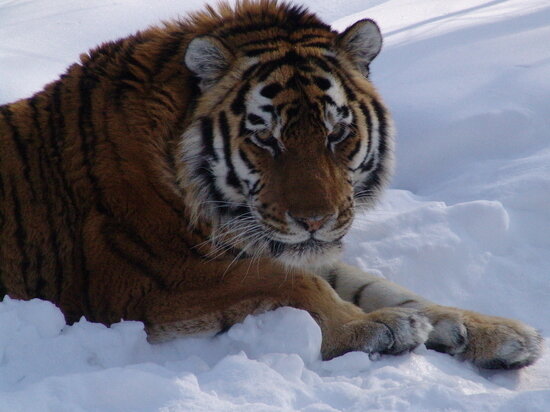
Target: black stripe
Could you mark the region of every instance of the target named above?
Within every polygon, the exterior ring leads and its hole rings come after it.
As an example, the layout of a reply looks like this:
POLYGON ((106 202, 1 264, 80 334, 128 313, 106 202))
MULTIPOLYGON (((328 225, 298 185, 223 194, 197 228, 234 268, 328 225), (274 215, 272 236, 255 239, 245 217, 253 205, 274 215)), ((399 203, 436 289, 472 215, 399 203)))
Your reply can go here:
MULTIPOLYGON (((253 131, 251 130, 246 127, 246 121, 245 117, 242 117, 239 126, 239 134, 242 136, 249 136, 253 134, 253 131)), ((247 139, 249 141, 251 140, 247 137, 245 140, 246 143, 247 139)))
MULTIPOLYGON (((119 145, 115 140, 111 138, 109 123, 109 117, 110 113, 107 111, 102 111, 101 115, 101 124, 96 127, 101 135, 103 142, 109 144, 110 148, 109 152, 110 160, 114 163, 113 170, 114 168, 113 175, 115 175, 118 180, 128 181, 132 179, 127 179, 125 169, 123 166, 124 160, 123 156, 120 153, 119 145)), ((148 179, 147 183, 151 186, 150 182, 148 179)))
POLYGON ((330 48, 331 44, 329 41, 317 41, 319 42, 314 42, 301 44, 302 47, 310 47, 327 49, 330 48))
POLYGON ((360 150, 362 141, 359 139, 355 142, 355 146, 354 147, 347 157, 348 160, 351 161, 359 151, 360 150))
POLYGON ((345 119, 346 118, 350 115, 350 111, 348 107, 349 106, 344 105, 342 106, 337 108, 337 113, 345 119))
POLYGON ((123 249, 122 246, 117 243, 115 236, 110 233, 105 233, 105 239, 110 251, 123 260, 140 274, 149 279, 161 290, 168 290, 170 289, 160 274, 153 270, 144 259, 142 259, 123 249))
MULTIPOLYGON (((74 265, 79 267, 84 280, 89 278, 89 272, 86 265, 86 260, 81 247, 83 240, 77 242, 77 234, 82 238, 82 233, 78 231, 79 218, 77 210, 79 210, 78 205, 73 188, 69 184, 64 172, 64 165, 61 153, 65 145, 65 121, 61 104, 61 90, 63 83, 59 81, 55 83, 46 111, 49 111, 48 122, 49 133, 45 133, 49 138, 49 146, 53 152, 48 158, 56 171, 58 177, 61 181, 60 185, 56 184, 50 185, 56 192, 56 197, 61 200, 63 207, 63 212, 60 217, 63 221, 63 226, 69 233, 69 237, 75 243, 63 254, 68 257, 64 262, 68 262, 71 257, 74 265)), ((65 317, 68 323, 75 322, 79 320, 83 313, 88 319, 92 319, 92 313, 88 295, 85 292, 82 296, 82 312, 77 309, 75 311, 65 312, 65 317)), ((57 298, 59 302, 62 291, 61 285, 57 285, 57 298)), ((62 80, 65 75, 61 76, 62 80)))
POLYGON ((259 138, 257 137, 253 139, 252 140, 252 141, 257 143, 257 145, 265 148, 269 150, 274 157, 276 157, 281 154, 281 149, 278 141, 274 136, 270 134, 268 138, 264 139, 259 138))
POLYGON ((3 278, 2 269, 0 265, 0 298, 2 298, 7 294, 7 290, 3 281, 3 278))
POLYGON ((311 56, 310 59, 320 66, 324 70, 328 72, 338 76, 340 79, 340 83, 344 90, 347 96, 348 100, 356 100, 357 97, 355 92, 351 89, 350 84, 356 87, 352 80, 352 76, 348 75, 341 67, 341 65, 338 59, 334 57, 330 56, 324 56, 323 58, 316 56, 311 56))
POLYGON ((331 287, 335 290, 336 290, 337 286, 337 280, 338 276, 336 272, 330 272, 328 276, 327 277, 327 281, 331 287))
MULTIPOLYGON (((31 111, 34 126, 36 133, 40 140, 39 157, 40 174, 43 180, 42 202, 46 208, 46 221, 49 232, 49 245, 51 248, 51 258, 53 255, 54 265, 53 275, 54 279, 56 296, 55 301, 59 303, 64 276, 63 271, 63 267, 60 256, 60 244, 58 236, 58 227, 54 222, 52 206, 53 202, 50 195, 51 191, 50 186, 53 182, 52 170, 53 169, 48 157, 44 152, 44 146, 45 138, 41 137, 45 134, 40 124, 39 119, 40 114, 36 104, 36 96, 28 101, 31 111)), ((52 299, 52 296, 40 296, 40 290, 46 286, 47 282, 40 278, 37 287, 37 294, 41 297, 52 299)))
POLYGON ((256 71, 259 70, 262 66, 262 64, 260 63, 256 63, 252 65, 249 68, 244 71, 241 77, 242 82, 243 81, 247 81, 251 78, 252 78, 256 71))
POLYGON ((165 44, 163 44, 161 49, 156 57, 155 66, 154 64, 153 73, 156 74, 161 73, 165 65, 173 59, 175 55, 177 55, 182 45, 183 38, 185 34, 183 31, 178 30, 170 33, 174 38, 165 44))
POLYGON ((310 62, 316 66, 320 67, 322 71, 329 73, 333 72, 332 71, 331 67, 329 66, 327 62, 320 57, 314 56, 309 56, 308 58, 309 62, 310 62))
POLYGON ((264 220, 269 220, 273 221, 282 225, 285 225, 287 222, 284 220, 280 219, 275 215, 269 213, 264 210, 261 210, 260 212, 264 220))
MULTIPOLYGON (((319 34, 305 34, 297 38, 295 38, 292 40, 296 43, 301 43, 314 39, 322 39, 320 40, 327 38, 323 35, 319 34)), ((296 33, 293 33, 293 37, 295 37, 296 33)))
POLYGON ((332 85, 331 81, 328 79, 323 77, 315 76, 313 78, 314 82, 321 90, 325 91, 329 89, 332 85))
POLYGON ((336 128, 337 130, 330 133, 327 137, 328 143, 333 144, 339 143, 339 142, 343 140, 348 131, 343 127, 338 127, 340 128, 336 128))
POLYGON ((300 90, 302 86, 305 86, 310 84, 311 83, 309 79, 297 73, 288 79, 288 80, 285 85, 286 90, 287 89, 300 90))
POLYGON ((239 155, 248 168, 251 174, 252 173, 258 173, 258 171, 248 157, 245 152, 241 149, 239 149, 239 155))
POLYGON ((11 132, 12 138, 14 142, 20 159, 22 164, 22 169, 25 180, 27 183, 31 192, 32 199, 36 199, 36 193, 30 177, 29 156, 27 149, 27 145, 22 141, 22 137, 19 132, 18 129, 13 122, 13 115, 8 105, 0 108, 1 113, 4 115, 4 119, 11 132))
MULTIPOLYGON (((123 64, 119 69, 116 80, 116 86, 113 95, 113 99, 117 108, 121 109, 124 92, 133 88, 127 81, 140 83, 140 79, 135 76, 130 69, 131 59, 135 49, 138 45, 144 43, 145 40, 141 37, 136 36, 130 40, 120 40, 120 47, 117 51, 117 55, 121 54, 120 60, 123 64)), ((82 68, 86 70, 86 67, 82 68)))
POLYGON ((259 107, 261 108, 260 109, 265 112, 269 113, 273 116, 277 115, 276 114, 276 111, 274 106, 272 105, 263 105, 259 107))
POLYGON ((107 206, 103 192, 99 180, 99 178, 95 172, 96 165, 97 147, 98 136, 97 136, 93 120, 92 94, 99 83, 99 79, 89 73, 84 69, 79 82, 80 104, 78 111, 78 128, 81 140, 81 150, 83 155, 87 176, 91 184, 93 195, 96 199, 96 205, 100 213, 104 215, 112 216, 112 212, 107 206))
POLYGON ((281 41, 284 42, 290 42, 289 36, 285 35, 278 35, 276 36, 270 36, 245 42, 239 45, 239 47, 244 48, 251 46, 267 45, 267 44, 281 41))
POLYGON ((378 281, 372 281, 366 283, 357 289, 353 297, 352 302, 357 306, 359 306, 360 302, 361 296, 364 290, 368 287, 377 282, 378 281))
POLYGON ((225 111, 221 111, 219 114, 219 125, 223 140, 225 161, 228 169, 229 170, 226 179, 226 183, 238 190, 238 192, 242 194, 242 190, 240 181, 237 176, 233 163, 231 156, 232 156, 231 149, 231 140, 230 129, 226 115, 225 111))
POLYGON ((48 120, 49 122, 49 145, 52 151, 52 156, 51 163, 58 166, 58 174, 62 177, 64 184, 64 189, 69 188, 62 169, 61 152, 65 142, 64 130, 66 126, 61 105, 61 92, 62 82, 58 81, 55 85, 52 92, 50 105, 48 107, 50 115, 48 120))
MULTIPOLYGON (((41 297, 37 292, 36 287, 38 283, 35 279, 39 280, 41 275, 43 262, 43 255, 40 249, 30 243, 23 223, 25 218, 22 214, 21 204, 17 195, 18 188, 22 186, 16 183, 16 178, 12 176, 12 196, 16 226, 16 230, 15 235, 21 255, 21 278, 25 285, 25 292, 28 298, 41 297)), ((29 165, 31 162, 26 144, 22 142, 22 137, 13 121, 11 111, 6 105, 2 110, 5 122, 11 130, 13 139, 16 145, 20 159, 23 164, 23 174, 29 187, 31 193, 30 206, 36 201, 37 196, 34 184, 30 179, 30 170, 29 165)))
MULTIPOLYGON (((196 171, 199 176, 203 179, 204 183, 208 189, 211 200, 218 202, 227 201, 221 192, 217 189, 216 184, 216 180, 212 170, 209 163, 205 159, 196 171)), ((220 210, 228 210, 228 207, 224 205, 217 208, 220 210)))
POLYGON ((44 290, 48 283, 42 275, 44 258, 44 255, 41 250, 39 246, 35 248, 36 264, 36 272, 37 278, 35 282, 35 286, 33 296, 42 299, 46 299, 50 297, 44 294, 44 290))
POLYGON ((21 211, 21 205, 18 197, 16 191, 17 184, 14 178, 12 177, 10 182, 11 186, 12 199, 14 212, 13 213, 16 226, 15 236, 18 248, 21 255, 21 262, 20 267, 22 279, 25 286, 25 292, 28 298, 34 297, 31 293, 30 287, 28 283, 28 275, 30 264, 30 260, 26 249, 27 241, 27 235, 23 223, 24 220, 21 211))
POLYGON ((237 25, 221 31, 218 35, 222 38, 241 35, 245 32, 248 36, 257 37, 261 34, 254 32, 260 32, 274 27, 281 28, 288 31, 297 31, 295 30, 305 31, 311 29, 319 29, 328 32, 332 29, 328 25, 319 21, 312 21, 306 22, 302 21, 303 16, 296 14, 297 18, 292 18, 291 14, 289 14, 290 9, 286 10, 284 19, 278 22, 270 23, 271 22, 261 23, 252 23, 237 25))
MULTIPOLYGON (((3 199, 5 196, 5 188, 3 180, 1 174, 0 177, 0 199, 3 199)), ((0 234, 6 222, 6 218, 3 213, 1 207, 0 210, 0 234)), ((0 171, 1 169, 1 165, 2 159, 0 156, 0 171)), ((1 284, 1 280, 0 278, 0 282, 1 284)))
POLYGON ((258 56, 265 53, 273 52, 279 50, 278 48, 274 47, 264 47, 266 48, 262 48, 250 50, 245 53, 246 56, 249 57, 253 57, 258 56))
POLYGON ((379 188, 382 182, 381 177, 384 172, 384 161, 387 151, 387 145, 386 141, 387 137, 387 124, 385 119, 386 111, 378 101, 372 99, 372 103, 377 117, 379 121, 379 133, 378 156, 378 163, 374 166, 370 161, 361 169, 366 170, 371 170, 366 180, 362 184, 360 189, 363 190, 374 187, 379 188))
POLYGON ((260 191, 264 189, 265 185, 260 182, 262 181, 258 180, 254 183, 254 184, 250 190, 249 195, 252 196, 256 195, 256 194, 260 193, 260 191))
MULTIPOLYGON (((36 95, 26 101, 29 106, 31 113, 32 125, 35 131, 35 138, 38 143, 37 154, 38 160, 37 160, 39 172, 38 173, 38 177, 40 180, 41 197, 44 203, 45 201, 49 209, 51 206, 46 198, 46 189, 50 180, 50 176, 48 176, 45 168, 47 161, 44 154, 45 150, 45 139, 39 120, 39 113, 36 104, 36 95)), ((46 165, 51 168, 50 164, 46 165)))
MULTIPOLYGON (((84 66, 78 85, 80 97, 80 105, 78 109, 78 129, 81 141, 81 149, 87 176, 90 182, 92 190, 92 195, 96 199, 88 199, 88 201, 93 201, 97 211, 101 214, 110 216, 112 214, 105 204, 103 194, 99 184, 99 180, 94 171, 94 167, 96 154, 97 136, 95 134, 92 118, 92 106, 91 95, 98 83, 97 78, 87 73, 84 66)), ((87 265, 87 259, 84 253, 82 256, 82 290, 81 292, 85 310, 91 314, 93 313, 91 304, 89 291, 90 275, 87 265)), ((82 240, 82 244, 85 244, 84 233, 81 231, 82 240)))
POLYGON ((123 236, 127 243, 132 245, 146 254, 148 259, 157 259, 159 256, 153 249, 151 245, 143 239, 143 237, 139 235, 134 228, 127 224, 120 222, 116 222, 108 221, 103 224, 102 229, 102 233, 108 236, 113 236, 117 234, 123 236))
POLYGON ((219 323, 220 330, 218 331, 216 335, 222 334, 226 332, 230 329, 233 324, 230 321, 226 313, 222 311, 221 313, 221 317, 219 323))
POLYGON ((301 72, 306 73, 312 73, 316 71, 317 69, 313 67, 309 64, 306 62, 307 63, 297 65, 297 69, 301 72))
POLYGON ((262 38, 248 41, 239 45, 239 47, 244 48, 251 46, 267 45, 267 44, 279 42, 286 42, 292 44, 297 44, 306 42, 313 39, 322 39, 326 37, 316 34, 306 34, 298 37, 298 33, 293 31, 291 39, 287 34, 283 35, 269 36, 262 38))
MULTIPOLYGON (((5 185, 3 179, 3 177, 0 173, 0 199, 4 198, 6 195, 5 189, 5 185)), ((2 208, 0 208, 0 234, 6 221, 4 214, 2 212, 2 208)), ((2 151, 0 151, 0 172, 2 169, 2 151)), ((0 274, 0 288, 2 284, 1 277, 1 272, 0 274)), ((0 292, 0 296, 2 296, 1 294, 0 292)))
POLYGON ((307 65, 308 60, 294 51, 292 50, 284 55, 276 59, 270 61, 264 64, 258 72, 258 80, 261 82, 266 80, 270 75, 274 71, 286 65, 295 67, 301 65, 307 65))
MULTIPOLYGON (((68 231, 71 240, 76 239, 75 232, 75 227, 77 220, 77 201, 72 188, 69 184, 64 172, 64 166, 61 153, 65 141, 64 136, 65 122, 61 105, 61 90, 62 84, 60 81, 55 84, 47 106, 45 110, 49 112, 48 119, 48 146, 51 150, 51 156, 46 156, 53 172, 56 174, 56 181, 49 185, 55 192, 55 196, 62 202, 64 214, 59 218, 63 220, 63 227, 68 231)), ((72 247, 72 256, 75 266, 80 264, 81 269, 83 273, 87 270, 83 262, 82 256, 77 247, 72 247)), ((62 275, 56 283, 57 302, 60 302, 63 284, 62 275)), ((67 321, 69 322, 78 320, 82 314, 78 313, 73 320, 70 314, 65 314, 67 321)), ((67 250, 66 255, 70 254, 67 250)))
POLYGON ((232 27, 226 29, 219 32, 218 35, 221 38, 226 38, 237 35, 241 35, 245 33, 250 36, 257 35, 256 31, 263 31, 273 26, 263 23, 258 23, 256 24, 248 24, 236 25, 232 27))
MULTIPOLYGON (((190 227, 189 223, 189 219, 186 213, 182 207, 180 203, 172 201, 165 196, 159 189, 157 185, 151 185, 152 189, 158 197, 160 199, 165 203, 172 212, 176 214, 181 221, 186 223, 190 231, 201 239, 205 240, 208 235, 202 232, 196 227, 190 227)), ((184 245, 186 250, 198 257, 205 258, 193 245, 191 245, 188 239, 184 238, 182 234, 178 234, 178 238, 184 245)))
POLYGON ((239 90, 235 98, 231 104, 231 109, 234 114, 237 115, 244 113, 245 109, 245 101, 246 95, 250 89, 250 85, 247 81, 239 90))
POLYGON ((51 156, 46 156, 50 165, 54 165, 52 169, 56 171, 57 176, 61 183, 53 185, 56 192, 57 197, 61 199, 67 212, 66 217, 70 223, 67 227, 72 228, 75 221, 75 215, 77 208, 77 201, 73 190, 64 172, 64 164, 62 156, 62 152, 65 146, 65 121, 61 104, 61 92, 62 82, 57 82, 54 87, 51 95, 51 99, 45 110, 49 112, 48 121, 48 129, 49 133, 45 133, 49 140, 48 145, 52 152, 51 156))
MULTIPOLYGON (((136 68, 146 77, 147 77, 149 81, 151 81, 153 76, 153 74, 150 69, 150 68, 146 66, 136 59, 134 55, 130 55, 126 57, 126 61, 128 65, 128 69, 130 72, 130 66, 133 66, 134 70, 132 71, 132 75, 135 76, 134 72, 136 72, 136 68)), ((142 82, 146 79, 140 79, 138 80, 142 82)))
MULTIPOLYGON (((5 196, 5 187, 2 177, 2 175, 0 175, 0 194, 1 196, 5 196)), ((1 161, 1 156, 0 159, 1 161)))
POLYGON ((278 257, 284 252, 285 248, 286 247, 284 243, 273 240, 269 240, 269 245, 270 251, 273 257, 278 257))
POLYGON ((59 151, 60 143, 64 143, 64 136, 62 132, 65 127, 65 123, 63 115, 61 108, 61 88, 63 84, 61 81, 55 83, 51 96, 52 102, 52 106, 50 112, 51 117, 50 119, 52 131, 52 143, 58 143, 51 145, 57 149, 56 155, 59 155, 59 151))
POLYGON ((333 106, 337 106, 336 102, 328 95, 323 95, 321 98, 321 99, 325 104, 333 106))
POLYGON ((260 92, 261 95, 269 99, 272 99, 283 90, 283 88, 281 84, 277 82, 275 82, 270 84, 263 87, 260 92))
POLYGON ((370 111, 362 101, 360 104, 360 109, 362 113, 365 118, 367 125, 368 136, 367 149, 365 156, 365 161, 366 159, 370 153, 372 148, 372 135, 373 137, 372 130, 373 126, 370 111))
POLYGON ((88 57, 84 59, 83 64, 90 68, 97 68, 101 66, 97 66, 96 63, 105 61, 107 57, 111 56, 115 56, 122 48, 125 42, 125 39, 119 39, 121 40, 111 41, 107 42, 96 48, 90 52, 88 57))
POLYGON ((248 214, 246 213, 250 213, 250 208, 247 206, 239 206, 234 209, 235 213, 233 214, 242 216, 248 214))
POLYGON ((265 120, 261 117, 255 114, 251 113, 247 115, 247 117, 248 121, 253 125, 265 125, 265 120))
POLYGON ((282 57, 277 59, 269 61, 263 64, 262 65, 258 70, 256 74, 258 81, 262 82, 266 80, 272 73, 275 70, 281 67, 282 65, 280 63, 283 58, 282 57))
POLYGON ((379 154, 379 158, 383 158, 385 156, 387 148, 386 142, 387 134, 386 109, 385 111, 384 107, 376 99, 372 99, 371 102, 374 108, 377 118, 379 122, 379 149, 378 147, 379 154))
POLYGON ((289 122, 293 119, 298 115, 300 111, 300 107, 296 105, 289 105, 287 108, 286 113, 288 121, 289 122))
POLYGON ((177 105, 176 101, 170 92, 159 87, 154 88, 155 92, 155 93, 159 94, 166 98, 166 99, 170 103, 163 102, 164 107, 169 109, 172 113, 176 111, 177 105))
POLYGON ((209 117, 202 117, 200 121, 201 132, 202 142, 202 153, 204 157, 209 158, 215 161, 218 161, 218 157, 215 151, 214 145, 213 120, 209 117))
POLYGON ((409 299, 407 300, 406 300, 395 305, 393 306, 401 306, 412 303, 417 303, 418 301, 414 299, 409 299))

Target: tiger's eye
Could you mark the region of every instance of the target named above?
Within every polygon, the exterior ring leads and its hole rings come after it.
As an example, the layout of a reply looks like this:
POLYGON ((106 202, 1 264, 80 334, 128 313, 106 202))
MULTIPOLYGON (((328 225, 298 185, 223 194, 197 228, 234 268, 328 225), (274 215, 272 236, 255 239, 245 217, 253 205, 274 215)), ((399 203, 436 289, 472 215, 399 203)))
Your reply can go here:
POLYGON ((280 142, 269 132, 265 131, 263 132, 254 133, 251 137, 251 142, 257 146, 261 148, 265 149, 271 153, 274 157, 281 153, 282 149, 280 142))
POLYGON ((332 132, 327 136, 327 140, 328 144, 332 146, 337 144, 344 140, 348 135, 348 130, 347 126, 340 123, 334 127, 334 128, 332 132))

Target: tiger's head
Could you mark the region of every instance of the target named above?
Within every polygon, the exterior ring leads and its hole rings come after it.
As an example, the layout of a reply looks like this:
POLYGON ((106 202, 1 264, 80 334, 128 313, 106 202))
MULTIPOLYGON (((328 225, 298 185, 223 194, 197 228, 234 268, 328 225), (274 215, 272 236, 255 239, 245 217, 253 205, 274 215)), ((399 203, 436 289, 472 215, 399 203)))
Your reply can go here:
POLYGON ((195 219, 207 219, 218 229, 212 240, 223 238, 250 255, 267 255, 293 266, 322 264, 335 258, 341 248, 341 240, 351 226, 356 204, 371 205, 390 176, 392 160, 392 128, 389 114, 368 79, 369 65, 381 50, 382 38, 377 25, 371 20, 358 21, 342 33, 338 33, 301 8, 282 5, 271 15, 265 12, 256 18, 233 11, 233 19, 220 19, 220 27, 192 39, 185 53, 185 64, 199 82, 200 92, 191 121, 181 139, 181 166, 179 179, 186 195, 186 203, 192 208, 195 219))

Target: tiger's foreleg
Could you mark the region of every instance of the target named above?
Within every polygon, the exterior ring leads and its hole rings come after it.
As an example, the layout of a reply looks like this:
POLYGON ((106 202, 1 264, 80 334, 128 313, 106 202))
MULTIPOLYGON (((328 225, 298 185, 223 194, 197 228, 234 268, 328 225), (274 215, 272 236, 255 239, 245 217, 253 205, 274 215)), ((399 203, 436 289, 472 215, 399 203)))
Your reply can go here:
POLYGON ((531 364, 540 356, 542 341, 540 334, 532 327, 511 319, 489 316, 470 311, 435 304, 408 290, 392 282, 365 272, 352 266, 339 262, 333 266, 317 271, 336 291, 341 298, 358 306, 368 313, 385 307, 404 308, 413 308, 429 318, 433 328, 426 342, 428 348, 458 356, 484 368, 501 368, 508 369, 519 368, 531 364))
POLYGON ((371 353, 386 353, 395 354, 412 349, 425 341, 431 329, 428 319, 410 308, 387 308, 366 313, 356 306, 342 300, 326 282, 311 273, 295 272, 287 275, 280 266, 271 264, 260 264, 256 273, 249 273, 244 280, 248 264, 238 263, 236 268, 223 275, 211 275, 218 277, 208 289, 169 291, 156 291, 146 301, 145 320, 149 341, 160 341, 178 336, 201 333, 214 333, 225 330, 230 326, 243 320, 246 316, 283 306, 290 306, 308 311, 320 326, 322 334, 322 358, 327 359, 355 350, 371 353))

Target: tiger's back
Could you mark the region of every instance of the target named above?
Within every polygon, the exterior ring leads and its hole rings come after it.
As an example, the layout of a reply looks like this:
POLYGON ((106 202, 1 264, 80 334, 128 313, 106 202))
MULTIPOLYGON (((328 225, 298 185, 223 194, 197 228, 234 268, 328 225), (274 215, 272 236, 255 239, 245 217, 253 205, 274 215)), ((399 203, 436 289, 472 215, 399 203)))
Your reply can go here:
MULTIPOLYGON (((72 65, 61 78, 30 98, 0 107, 0 291, 20 299, 43 298, 59 304, 70 322, 84 315, 95 320, 110 322, 97 308, 104 301, 128 301, 124 298, 135 285, 126 285, 128 290, 104 290, 106 268, 97 269, 97 260, 105 259, 124 273, 124 263, 117 263, 116 259, 125 259, 126 265, 139 266, 153 250, 158 239, 152 240, 165 227, 180 230, 186 209, 179 205, 172 188, 151 187, 153 179, 171 174, 166 165, 171 144, 169 128, 181 127, 191 84, 185 80, 190 75, 181 64, 175 64, 185 31, 174 26, 164 29, 153 29, 119 41, 105 44, 81 58, 81 63, 72 65), (151 210, 139 205, 154 205, 157 211, 170 210, 153 217, 151 210), (138 252, 130 251, 132 242, 142 248, 138 252), (126 240, 120 236, 120 226, 125 226, 126 240), (107 256, 100 258, 103 250, 111 248, 107 256), (150 74, 155 70, 159 71, 153 79, 150 74)), ((170 229, 164 229, 161 239, 174 234, 170 229)), ((112 318, 117 321, 122 315, 118 309, 112 318)))
POLYGON ((51 108, 45 103, 45 93, 41 93, 31 99, 0 107, 0 213, 1 218, 0 231, 0 279, 4 288, 14 297, 26 299, 37 297, 58 301, 62 286, 64 273, 74 273, 74 263, 62 250, 72 256, 75 245, 66 228, 75 227, 76 219, 74 205, 70 214, 71 202, 63 202, 68 199, 67 184, 62 184, 60 145, 52 129, 54 122, 51 108))

